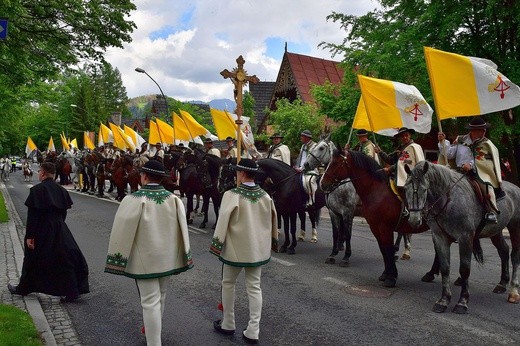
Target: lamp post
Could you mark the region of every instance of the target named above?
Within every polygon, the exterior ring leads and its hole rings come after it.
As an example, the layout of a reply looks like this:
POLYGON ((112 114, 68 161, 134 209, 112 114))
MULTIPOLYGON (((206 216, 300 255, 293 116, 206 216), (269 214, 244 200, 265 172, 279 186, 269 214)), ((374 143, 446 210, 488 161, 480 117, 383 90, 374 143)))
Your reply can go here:
POLYGON ((138 67, 134 69, 136 70, 135 71, 139 73, 143 73, 145 74, 156 84, 160 91, 162 96, 166 103, 166 107, 167 115, 170 116, 169 108, 168 106, 168 102, 161 88, 157 82, 143 69, 138 67))

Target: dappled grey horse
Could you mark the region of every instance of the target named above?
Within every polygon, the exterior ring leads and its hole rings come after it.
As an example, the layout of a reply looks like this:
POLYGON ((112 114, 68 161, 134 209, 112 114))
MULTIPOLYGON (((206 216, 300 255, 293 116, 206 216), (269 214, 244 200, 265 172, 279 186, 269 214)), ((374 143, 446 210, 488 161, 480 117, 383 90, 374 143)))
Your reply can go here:
MULTIPOLYGON (((509 230, 512 247, 511 255, 512 273, 509 289, 508 301, 512 303, 520 303, 518 274, 517 272, 520 261, 520 188, 508 182, 503 182, 502 186, 505 196, 497 201, 500 212, 497 224, 486 224, 483 218, 485 211, 482 203, 478 200, 468 179, 461 174, 442 166, 422 161, 416 165, 413 170, 407 169, 409 176, 405 185, 406 198, 408 203, 410 215, 408 221, 412 227, 419 227, 424 219, 432 231, 435 249, 439 260, 442 279, 442 297, 434 304, 433 311, 438 312, 445 312, 451 300, 450 275, 450 245, 457 240, 460 257, 459 269, 461 280, 461 294, 458 302, 452 310, 457 313, 466 313, 469 297, 468 280, 470 272, 472 252, 477 261, 482 263, 483 256, 479 238, 491 237, 499 241, 493 241, 502 259, 508 257, 509 247, 502 237, 502 231, 506 226, 509 230)), ((509 267, 503 263, 501 281, 495 291, 509 281, 509 267)))
MULTIPOLYGON (((353 185, 347 179, 338 184, 329 192, 325 194, 326 204, 331 219, 333 235, 333 248, 331 253, 324 262, 332 264, 336 263, 335 257, 342 248, 345 241, 345 254, 339 265, 344 266, 348 265, 349 259, 351 255, 351 245, 352 225, 356 210, 356 205, 360 204, 359 198, 353 185)), ((331 140, 329 135, 319 141, 315 147, 311 150, 304 164, 305 169, 311 170, 321 165, 327 166, 331 160, 332 154, 336 147, 331 140)))

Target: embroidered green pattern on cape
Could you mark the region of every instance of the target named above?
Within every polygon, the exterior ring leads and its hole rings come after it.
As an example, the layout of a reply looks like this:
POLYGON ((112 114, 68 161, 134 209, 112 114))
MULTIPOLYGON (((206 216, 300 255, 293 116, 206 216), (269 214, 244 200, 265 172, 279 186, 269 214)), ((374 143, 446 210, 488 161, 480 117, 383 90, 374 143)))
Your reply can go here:
POLYGON ((144 197, 148 199, 153 201, 158 204, 162 204, 171 194, 171 192, 166 190, 163 186, 157 185, 146 185, 139 190, 133 193, 132 196, 137 198, 144 197))
POLYGON ((223 246, 223 244, 218 237, 214 237, 212 240, 212 242, 210 248, 210 252, 215 255, 218 256, 220 256, 223 246))
POLYGON ((246 199, 252 202, 252 203, 256 203, 260 198, 266 194, 266 192, 257 185, 253 186, 255 187, 244 185, 243 184, 238 187, 231 190, 230 191, 237 194, 241 197, 246 199))
POLYGON ((123 257, 121 253, 118 253, 114 254, 109 254, 107 257, 105 268, 105 272, 107 272, 115 274, 123 274, 125 269, 126 268, 128 259, 124 257, 123 257))

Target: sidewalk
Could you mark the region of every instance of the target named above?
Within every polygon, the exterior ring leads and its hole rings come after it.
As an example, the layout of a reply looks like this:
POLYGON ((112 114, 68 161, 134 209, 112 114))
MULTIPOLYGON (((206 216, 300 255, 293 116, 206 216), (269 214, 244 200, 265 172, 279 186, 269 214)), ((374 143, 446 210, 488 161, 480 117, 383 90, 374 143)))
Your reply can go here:
POLYGON ((8 191, 4 184, 0 182, 0 192, 3 194, 10 220, 6 223, 0 223, 0 253, 4 254, 0 259, 0 303, 11 305, 15 306, 29 313, 33 320, 37 329, 46 345, 80 345, 80 343, 67 311, 59 301, 59 297, 55 297, 42 294, 31 294, 24 297, 11 294, 6 287, 9 282, 14 284, 18 283, 23 261, 23 241, 25 229, 23 224, 14 206, 8 191))

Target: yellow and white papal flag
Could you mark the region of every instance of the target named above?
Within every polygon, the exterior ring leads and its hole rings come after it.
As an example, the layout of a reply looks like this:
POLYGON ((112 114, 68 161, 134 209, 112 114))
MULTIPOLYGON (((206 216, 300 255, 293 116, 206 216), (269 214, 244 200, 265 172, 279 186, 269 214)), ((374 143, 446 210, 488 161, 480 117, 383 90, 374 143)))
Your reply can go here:
POLYGON ((33 141, 30 137, 28 137, 25 151, 26 155, 26 157, 29 157, 31 153, 35 150, 37 150, 37 147, 33 141))
POLYGON ((391 136, 395 135, 400 127, 406 127, 414 130, 420 133, 430 133, 433 110, 429 105, 416 87, 398 82, 368 77, 362 75, 358 75, 359 82, 362 94, 354 122, 354 128, 363 128, 382 135, 391 136), (364 125, 368 124, 368 127, 358 127, 360 123, 364 125), (366 110, 363 115, 363 103, 366 110), (365 115, 368 119, 362 119, 365 115))
POLYGON ((48 152, 55 152, 56 150, 53 140, 52 136, 51 136, 49 141, 48 148, 47 147, 48 152))
POLYGON ((453 53, 446 52, 428 47, 424 47, 424 51, 437 114, 439 120, 456 117, 480 115, 514 108, 520 104, 520 88, 497 70, 497 65, 486 59, 465 56, 453 53))

